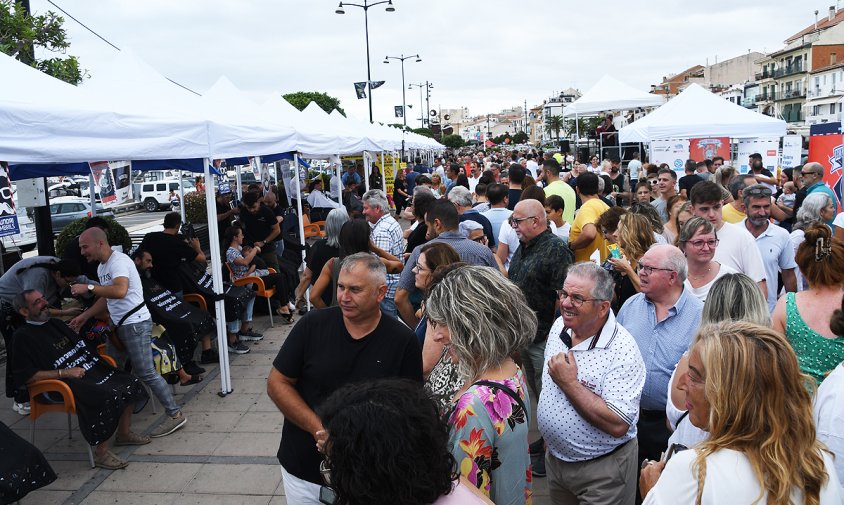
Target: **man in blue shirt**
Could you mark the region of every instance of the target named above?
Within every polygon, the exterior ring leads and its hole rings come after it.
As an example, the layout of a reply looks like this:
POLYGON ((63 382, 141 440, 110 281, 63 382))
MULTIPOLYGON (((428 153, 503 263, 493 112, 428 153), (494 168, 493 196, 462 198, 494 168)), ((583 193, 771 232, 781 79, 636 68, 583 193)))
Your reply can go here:
POLYGON ((619 312, 617 319, 634 337, 642 354, 647 372, 645 385, 642 393, 640 415, 638 423, 639 459, 659 460, 661 452, 665 452, 670 433, 667 427, 665 410, 668 386, 672 372, 698 330, 704 304, 683 287, 688 272, 686 259, 679 248, 669 245, 656 245, 649 249, 638 263, 641 291, 626 301, 619 312))
MULTIPOLYGON (((833 219, 839 213, 838 204, 838 199, 834 192, 823 182, 824 172, 824 167, 819 163, 815 162, 811 162, 804 165, 801 171, 801 175, 807 195, 817 192, 822 192, 828 195, 832 200, 834 208, 833 219)), ((833 226, 833 220, 825 222, 831 227, 833 226)))

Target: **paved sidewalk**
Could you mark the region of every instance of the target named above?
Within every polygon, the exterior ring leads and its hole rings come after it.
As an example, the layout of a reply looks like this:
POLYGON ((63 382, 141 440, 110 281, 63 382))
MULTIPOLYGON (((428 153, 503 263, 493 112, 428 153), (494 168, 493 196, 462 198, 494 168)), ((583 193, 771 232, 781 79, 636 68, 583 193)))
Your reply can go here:
MULTIPOLYGON (((86 444, 79 433, 73 416, 73 438, 68 441, 65 415, 47 413, 37 421, 36 444, 45 454, 59 478, 52 485, 31 493, 20 502, 24 505, 78 504, 163 505, 236 504, 251 505, 285 505, 286 501, 276 456, 283 418, 266 394, 266 379, 273 360, 291 327, 278 324, 270 329, 268 317, 255 317, 256 329, 264 328, 264 341, 246 344, 253 350, 247 355, 230 355, 233 393, 221 398, 219 372, 217 365, 203 365, 208 371, 202 383, 188 387, 175 386, 176 397, 188 419, 187 427, 169 436, 157 439, 145 446, 112 448, 114 452, 131 463, 125 470, 90 469, 87 459, 86 444)), ((0 407, 0 420, 29 441, 30 421, 11 410, 9 400, 0 407)), ((164 419, 161 407, 153 415, 151 402, 143 411, 133 417, 133 430, 147 434, 164 419)), ((544 478, 534 480, 534 504, 543 505, 550 503, 544 478)), ((5 372, 0 366, 0 386, 5 372)), ((534 430, 531 440, 537 437, 534 430)))

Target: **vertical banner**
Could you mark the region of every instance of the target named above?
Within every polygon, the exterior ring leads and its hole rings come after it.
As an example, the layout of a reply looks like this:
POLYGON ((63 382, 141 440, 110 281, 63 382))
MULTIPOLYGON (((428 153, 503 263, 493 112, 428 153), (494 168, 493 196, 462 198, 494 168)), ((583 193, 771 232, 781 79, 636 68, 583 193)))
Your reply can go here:
POLYGON ((260 163, 260 179, 262 186, 263 194, 266 195, 270 191, 271 181, 270 171, 269 167, 267 163, 260 163))
POLYGON ((130 201, 132 198, 132 191, 130 182, 131 176, 131 161, 117 161, 108 163, 114 185, 114 190, 115 198, 112 205, 116 205, 130 201))
POLYGON ((713 137, 711 138, 695 138, 690 140, 689 153, 689 158, 697 161, 701 161, 719 156, 726 160, 730 159, 730 137, 713 137))
POLYGON ((291 165, 290 160, 286 160, 279 160, 280 170, 288 200, 286 203, 288 207, 290 206, 293 198, 298 198, 299 190, 298 177, 291 165))
POLYGON ((802 153, 803 140, 801 135, 786 135, 783 137, 780 167, 783 169, 788 168, 794 168, 800 164, 802 153))
POLYGON ((108 162, 103 161, 91 162, 89 164, 96 188, 99 187, 101 201, 104 206, 112 206, 116 200, 115 188, 108 162))
POLYGON ((8 170, 8 166, 6 162, 0 162, 0 236, 17 235, 20 231, 8 170))
POLYGON ((328 169, 331 176, 329 182, 330 196, 333 200, 340 201, 343 188, 342 177, 337 175, 342 173, 342 162, 339 155, 331 155, 328 162, 328 169))
POLYGON ((809 139, 809 145, 808 162, 819 162, 825 168, 824 183, 831 188, 836 195, 838 200, 839 209, 841 208, 842 192, 841 184, 842 174, 842 151, 844 151, 841 134, 830 134, 826 135, 811 135, 809 139))
POLYGON ((751 154, 758 153, 762 156, 763 167, 776 174, 779 158, 778 154, 779 142, 777 139, 740 139, 738 141, 737 158, 734 165, 739 169, 739 173, 745 174, 750 170, 749 165, 749 157, 751 154))
POLYGON ((658 165, 665 163, 673 170, 678 173, 678 179, 684 175, 684 171, 685 161, 690 157, 690 141, 687 139, 676 139, 674 140, 653 140, 650 144, 650 163, 658 165))

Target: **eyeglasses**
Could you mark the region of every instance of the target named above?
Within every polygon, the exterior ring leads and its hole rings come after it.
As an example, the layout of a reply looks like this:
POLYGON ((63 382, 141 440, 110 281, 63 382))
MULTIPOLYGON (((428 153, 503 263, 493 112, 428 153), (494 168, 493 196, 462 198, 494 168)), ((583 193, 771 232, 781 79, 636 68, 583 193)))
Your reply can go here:
POLYGON ((561 301, 565 300, 566 298, 570 299, 573 306, 577 308, 581 307, 585 302, 590 301, 603 301, 596 298, 585 298, 579 295, 575 294, 571 294, 564 290, 557 290, 557 294, 561 301))
POLYGON ((517 227, 520 223, 529 219, 532 219, 537 217, 535 216, 530 216, 522 218, 516 218, 511 216, 508 220, 508 224, 509 223, 511 227, 517 227))
POLYGON ((658 182, 658 180, 656 179, 648 179, 648 182, 652 185, 656 185, 658 182))
POLYGON ((818 172, 814 171, 809 170, 811 171, 802 171, 800 175, 802 176, 811 175, 816 175, 814 176, 822 175, 818 172))
POLYGON ((486 238, 485 235, 481 235, 477 237, 472 239, 471 240, 475 242, 482 243, 484 242, 486 238))
POLYGON ((428 271, 431 270, 425 267, 421 266, 421 264, 417 262, 411 270, 415 272, 419 272, 428 271))
POLYGON ((653 267, 649 265, 645 265, 640 263, 637 267, 637 271, 640 273, 645 273, 649 275, 653 273, 655 270, 659 271, 674 272, 674 270, 665 268, 653 267))
POLYGON ((709 247, 709 248, 713 248, 717 247, 720 241, 719 239, 715 239, 705 240, 701 239, 701 240, 688 241, 687 244, 694 246, 696 248, 701 248, 705 245, 709 247))

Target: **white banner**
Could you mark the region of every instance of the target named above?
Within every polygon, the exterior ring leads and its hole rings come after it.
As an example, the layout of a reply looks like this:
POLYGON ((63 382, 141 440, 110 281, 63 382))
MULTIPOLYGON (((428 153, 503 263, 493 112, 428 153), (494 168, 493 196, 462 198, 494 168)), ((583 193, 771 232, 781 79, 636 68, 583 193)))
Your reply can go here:
POLYGON ((686 160, 690 157, 690 143, 689 139, 676 139, 674 140, 652 140, 650 143, 650 163, 658 165, 665 163, 676 172, 678 172, 678 179, 684 175, 684 168, 686 160))
POLYGON ((740 173, 747 173, 749 170, 749 157, 751 154, 758 153, 762 156, 763 167, 769 170, 772 174, 776 174, 779 157, 778 149, 780 142, 776 139, 740 139, 738 141, 737 156, 733 166, 737 167, 740 173))
POLYGON ((117 205, 132 200, 131 173, 131 161, 115 161, 108 164, 111 172, 114 189, 115 199, 113 205, 117 205))
POLYGON ((789 168, 794 168, 799 165, 802 157, 802 151, 803 141, 801 135, 785 135, 783 138, 783 143, 780 166, 782 169, 789 168))

